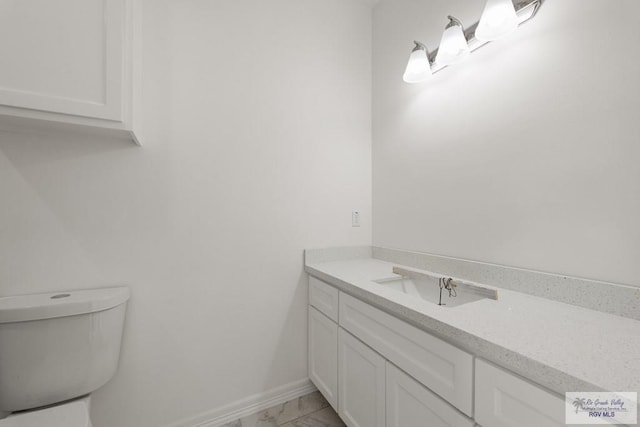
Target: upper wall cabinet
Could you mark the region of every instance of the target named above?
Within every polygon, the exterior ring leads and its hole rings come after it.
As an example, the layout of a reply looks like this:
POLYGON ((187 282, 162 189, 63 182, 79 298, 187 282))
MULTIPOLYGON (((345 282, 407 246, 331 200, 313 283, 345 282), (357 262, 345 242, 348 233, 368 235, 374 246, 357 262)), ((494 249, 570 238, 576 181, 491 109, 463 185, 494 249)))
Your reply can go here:
POLYGON ((0 126, 44 126, 48 123, 58 123, 54 127, 59 130, 62 124, 105 129, 128 136, 138 143, 134 130, 136 77, 139 68, 135 62, 134 40, 139 34, 136 16, 137 0, 0 0, 0 116, 0 126))

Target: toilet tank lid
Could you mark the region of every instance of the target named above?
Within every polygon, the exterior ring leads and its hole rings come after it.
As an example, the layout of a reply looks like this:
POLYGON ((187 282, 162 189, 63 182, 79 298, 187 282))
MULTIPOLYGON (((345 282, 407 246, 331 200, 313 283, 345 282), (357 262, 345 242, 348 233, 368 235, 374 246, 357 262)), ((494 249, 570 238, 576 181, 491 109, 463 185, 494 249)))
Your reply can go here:
POLYGON ((0 324, 36 320, 48 319, 97 312, 109 309, 126 302, 131 295, 128 287, 121 286, 109 288, 54 292, 39 294, 12 296, 0 298, 0 324))

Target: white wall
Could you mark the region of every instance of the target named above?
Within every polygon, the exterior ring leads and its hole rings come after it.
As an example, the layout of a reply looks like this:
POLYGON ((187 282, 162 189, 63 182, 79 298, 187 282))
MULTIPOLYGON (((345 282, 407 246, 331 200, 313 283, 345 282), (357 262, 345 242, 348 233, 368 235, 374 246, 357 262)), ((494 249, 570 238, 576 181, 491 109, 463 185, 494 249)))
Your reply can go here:
POLYGON ((133 294, 127 317, 121 365, 116 378, 93 397, 93 414, 95 427, 159 427, 215 409, 248 396, 306 378, 306 280, 302 268, 304 247, 370 244, 371 166, 370 123, 371 49, 371 10, 358 0, 180 0, 145 1, 144 72, 145 125, 152 136, 141 149, 123 142, 32 133, 28 135, 0 133, 0 295, 94 287, 117 283, 130 284, 133 294), (351 209, 362 210, 362 228, 351 228, 351 209))
POLYGON ((473 53, 464 63, 436 74, 428 83, 407 86, 401 78, 413 39, 421 40, 434 50, 451 13, 468 25, 478 20, 484 3, 459 0, 383 0, 374 10, 373 156, 374 244, 439 254, 583 277, 640 285, 640 167, 640 50, 637 46, 640 30, 635 18, 640 14, 640 3, 635 0, 576 0, 546 1, 538 15, 511 35, 473 53))

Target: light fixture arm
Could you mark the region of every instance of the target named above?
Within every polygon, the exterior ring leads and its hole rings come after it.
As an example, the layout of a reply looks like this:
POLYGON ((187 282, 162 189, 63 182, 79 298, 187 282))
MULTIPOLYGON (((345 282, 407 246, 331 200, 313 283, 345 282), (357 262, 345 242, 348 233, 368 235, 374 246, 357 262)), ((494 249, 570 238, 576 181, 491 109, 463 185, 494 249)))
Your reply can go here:
POLYGON ((426 53, 427 51, 427 57, 429 54, 428 50, 426 46, 426 45, 418 41, 415 40, 413 41, 415 45, 412 51, 413 52, 417 51, 418 50, 425 50, 426 53))
POLYGON ((517 13, 521 12, 521 10, 528 7, 532 7, 534 8, 527 20, 528 20, 534 17, 545 0, 523 0, 515 2, 514 7, 517 13))
POLYGON ((451 15, 448 15, 447 17, 450 21, 445 28, 445 30, 454 26, 458 26, 461 27, 463 33, 465 32, 464 27, 461 22, 461 21, 451 15))

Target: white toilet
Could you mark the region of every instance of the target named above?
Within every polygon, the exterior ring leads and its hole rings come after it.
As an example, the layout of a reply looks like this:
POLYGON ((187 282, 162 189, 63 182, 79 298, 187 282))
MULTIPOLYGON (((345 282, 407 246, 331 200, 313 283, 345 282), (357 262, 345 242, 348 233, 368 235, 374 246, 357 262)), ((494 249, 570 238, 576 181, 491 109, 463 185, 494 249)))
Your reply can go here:
POLYGON ((125 287, 29 295, 0 298, 0 427, 91 427, 89 415, 90 399, 89 394, 102 386, 112 378, 117 369, 126 307, 130 294, 129 289, 125 287))

